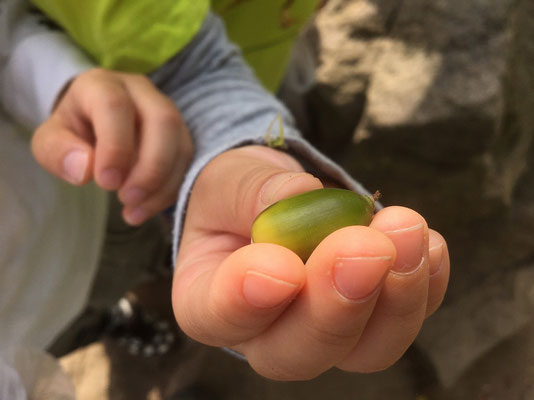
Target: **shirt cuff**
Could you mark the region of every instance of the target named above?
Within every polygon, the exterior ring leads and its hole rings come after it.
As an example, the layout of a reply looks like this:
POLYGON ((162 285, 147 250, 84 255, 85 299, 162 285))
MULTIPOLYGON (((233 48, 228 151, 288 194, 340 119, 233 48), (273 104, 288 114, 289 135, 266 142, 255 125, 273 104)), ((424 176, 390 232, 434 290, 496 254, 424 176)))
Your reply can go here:
POLYGON ((43 33, 34 34, 21 40, 14 49, 12 55, 6 65, 2 77, 2 90, 3 102, 7 111, 13 115, 15 120, 27 128, 32 130, 45 121, 52 111, 58 95, 69 81, 81 73, 95 66, 83 52, 75 47, 63 33, 47 31, 43 33))

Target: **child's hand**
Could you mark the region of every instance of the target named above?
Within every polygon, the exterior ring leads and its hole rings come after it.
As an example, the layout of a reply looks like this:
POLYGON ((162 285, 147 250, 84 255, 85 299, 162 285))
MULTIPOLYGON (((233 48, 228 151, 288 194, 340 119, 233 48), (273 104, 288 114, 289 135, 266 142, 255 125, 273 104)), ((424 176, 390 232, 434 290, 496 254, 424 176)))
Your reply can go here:
POLYGON ((32 140, 32 150, 37 161, 51 173, 75 185, 82 185, 94 179, 99 186, 106 190, 118 190, 118 197, 124 205, 123 214, 126 221, 132 224, 138 224, 169 206, 175 201, 179 185, 192 155, 192 143, 187 129, 176 106, 165 96, 144 76, 120 73, 94 68, 74 79, 60 99, 49 119, 38 128, 32 140))
POLYGON ((245 147, 226 152, 209 163, 198 178, 191 196, 173 284, 173 306, 178 323, 185 332, 196 340, 210 345, 230 347, 245 355, 253 368, 266 377, 283 380, 310 379, 335 366, 348 371, 370 372, 384 369, 398 360, 415 338, 425 318, 437 309, 445 294, 449 273, 449 257, 445 241, 437 232, 429 230, 423 217, 408 208, 388 207, 377 213, 369 227, 355 226, 340 229, 323 240, 305 264, 294 253, 280 246, 262 243, 250 244, 250 230, 254 217, 268 205, 287 196, 322 187, 321 182, 303 171, 299 164, 287 155, 268 148, 245 147))

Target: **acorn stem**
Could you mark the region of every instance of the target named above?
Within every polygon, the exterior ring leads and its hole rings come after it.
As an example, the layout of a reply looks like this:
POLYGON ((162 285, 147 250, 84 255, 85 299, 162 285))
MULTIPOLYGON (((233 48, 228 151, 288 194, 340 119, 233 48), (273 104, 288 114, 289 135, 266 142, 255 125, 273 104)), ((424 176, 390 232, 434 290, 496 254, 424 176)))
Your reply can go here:
POLYGON ((374 201, 378 201, 382 196, 380 192, 380 191, 377 190, 372 196, 372 197, 374 201))

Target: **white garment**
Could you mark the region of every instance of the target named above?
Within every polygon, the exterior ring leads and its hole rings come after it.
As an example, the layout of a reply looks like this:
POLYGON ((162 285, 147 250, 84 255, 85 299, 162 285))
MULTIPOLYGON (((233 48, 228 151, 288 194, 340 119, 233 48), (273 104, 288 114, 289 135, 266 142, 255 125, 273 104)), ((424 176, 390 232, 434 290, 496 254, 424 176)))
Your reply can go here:
POLYGON ((4 115, 0 115, 0 322, 0 349, 16 343, 30 344, 39 348, 47 346, 54 338, 82 309, 96 268, 103 239, 106 217, 106 194, 92 185, 79 188, 64 183, 44 171, 35 161, 30 153, 28 139, 20 135, 21 129, 10 123, 4 115))
MULTIPOLYGON (((107 210, 107 199, 104 193, 93 186, 78 188, 72 187, 54 178, 37 165, 30 152, 28 133, 0 111, 0 400, 36 399, 47 398, 73 398, 72 388, 61 379, 51 379, 61 374, 58 363, 42 351, 83 309, 97 267, 104 234, 107 210), (60 384, 61 397, 55 388, 47 386, 60 384)), ((26 14, 27 1, 0 0, 0 98, 5 109, 30 131, 47 118, 58 93, 71 78, 91 66, 85 56, 58 33, 52 32, 38 23, 39 16, 26 14)))
MULTIPOLYGON (((103 239, 106 214, 106 195, 91 185, 81 188, 72 187, 54 178, 39 167, 29 152, 29 136, 2 113, 0 119, 0 356, 3 349, 20 342, 42 348, 48 344, 82 308, 98 261, 98 255, 103 239)), ((0 96, 4 108, 30 131, 46 119, 60 90, 72 77, 91 66, 90 61, 60 33, 53 32, 39 22, 40 16, 27 13, 28 2, 21 0, 0 0, 0 96)))
POLYGON ((104 192, 91 185, 80 188, 70 186, 53 177, 37 165, 30 152, 28 137, 4 115, 0 114, 0 361, 12 357, 9 350, 18 347, 44 349, 83 309, 98 263, 105 227, 107 207, 107 198, 104 192))
POLYGON ((27 13, 28 2, 24 0, 0 0, 0 99, 5 110, 20 123, 32 130, 46 120, 52 109, 58 94, 68 81, 82 72, 94 66, 85 53, 72 44, 64 34, 58 31, 52 31, 42 23, 42 18, 37 14, 27 13))

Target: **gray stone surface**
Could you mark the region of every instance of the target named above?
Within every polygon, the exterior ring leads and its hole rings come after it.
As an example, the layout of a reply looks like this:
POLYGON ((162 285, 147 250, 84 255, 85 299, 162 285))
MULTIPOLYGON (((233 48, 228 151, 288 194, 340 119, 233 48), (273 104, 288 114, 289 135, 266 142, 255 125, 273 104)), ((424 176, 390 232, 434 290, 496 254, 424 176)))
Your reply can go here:
POLYGON ((416 344, 422 348, 436 367, 440 381, 447 387, 451 387, 474 360, 483 356, 500 343, 504 338, 508 338, 534 321, 534 264, 518 270, 515 274, 508 274, 496 273, 453 304, 446 306, 432 318, 431 323, 426 324, 419 335, 416 344))
MULTIPOLYGON (((502 282, 511 282, 522 267, 534 258, 534 154, 531 148, 534 125, 534 3, 528 0, 416 0, 406 1, 372 0, 329 0, 298 47, 314 57, 315 81, 308 80, 303 100, 295 109, 306 133, 313 143, 339 161, 371 191, 380 189, 384 205, 396 204, 412 207, 424 215, 432 228, 439 230, 448 240, 452 262, 451 280, 444 307, 425 325, 426 350, 430 351, 433 336, 440 343, 431 355, 439 375, 449 385, 472 363, 527 323, 526 311, 515 310, 514 293, 489 284, 497 275, 502 282), (461 359, 454 372, 449 372, 452 353, 461 359), (492 326, 492 315, 509 322, 492 326), (487 337, 477 328, 477 324, 486 325, 487 337), (452 340, 439 336, 446 327, 452 340), (484 299, 484 308, 477 304, 484 299)), ((310 68, 309 58, 306 65, 296 64, 296 70, 310 68)))

